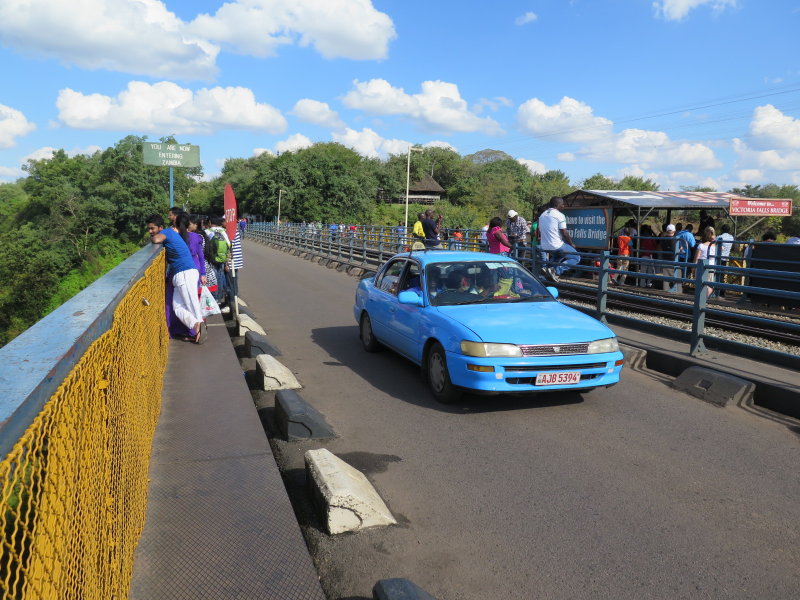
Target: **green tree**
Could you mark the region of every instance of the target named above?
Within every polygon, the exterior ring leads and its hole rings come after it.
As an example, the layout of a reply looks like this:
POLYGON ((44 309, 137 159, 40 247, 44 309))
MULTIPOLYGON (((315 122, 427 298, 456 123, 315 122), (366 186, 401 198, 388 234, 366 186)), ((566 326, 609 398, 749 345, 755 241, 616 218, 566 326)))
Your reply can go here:
POLYGON ((580 184, 580 188, 586 190, 613 190, 618 189, 618 184, 612 179, 598 172, 586 179, 580 184))
POLYGON ((569 177, 563 172, 559 170, 551 170, 543 174, 534 175, 531 193, 532 204, 534 209, 540 207, 549 202, 552 197, 557 196, 564 196, 577 189, 570 184, 569 177))
POLYGON ((659 191, 659 185, 655 182, 649 179, 629 175, 624 177, 619 181, 617 189, 622 190, 649 191, 659 191))

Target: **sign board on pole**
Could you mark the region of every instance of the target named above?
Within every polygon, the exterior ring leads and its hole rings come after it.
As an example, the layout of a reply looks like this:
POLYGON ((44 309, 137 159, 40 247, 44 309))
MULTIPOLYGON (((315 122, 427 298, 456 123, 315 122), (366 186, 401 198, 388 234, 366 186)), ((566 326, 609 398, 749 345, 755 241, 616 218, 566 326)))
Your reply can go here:
POLYGON ((563 211, 567 222, 567 230, 577 248, 586 248, 607 249, 611 225, 611 208, 573 208, 565 207, 563 211))
POLYGON ((143 152, 144 164, 158 166, 162 166, 188 168, 200 167, 199 146, 186 144, 155 143, 149 142, 143 142, 143 152))
POLYGON ((737 216, 792 216, 792 199, 764 199, 742 198, 731 198, 729 211, 730 215, 737 216))
POLYGON ((233 240, 237 232, 238 225, 237 212, 237 206, 235 196, 231 185, 226 183, 224 190, 224 211, 226 232, 230 240, 233 240))

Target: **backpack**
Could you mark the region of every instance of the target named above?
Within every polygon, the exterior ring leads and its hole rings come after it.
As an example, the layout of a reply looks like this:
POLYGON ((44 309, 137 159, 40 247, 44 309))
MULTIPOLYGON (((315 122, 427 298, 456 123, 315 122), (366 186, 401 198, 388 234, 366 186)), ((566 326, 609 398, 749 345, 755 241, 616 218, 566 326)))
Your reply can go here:
POLYGON ((204 256, 209 263, 216 264, 222 264, 227 261, 228 253, 228 244, 220 231, 212 230, 213 234, 212 238, 208 238, 204 248, 204 256))

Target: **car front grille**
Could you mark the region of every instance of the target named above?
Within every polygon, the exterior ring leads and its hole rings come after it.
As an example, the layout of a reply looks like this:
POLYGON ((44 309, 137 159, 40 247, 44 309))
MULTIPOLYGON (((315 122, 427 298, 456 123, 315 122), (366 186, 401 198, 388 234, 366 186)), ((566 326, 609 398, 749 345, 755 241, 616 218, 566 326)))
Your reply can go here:
POLYGON ((520 348, 524 356, 550 356, 578 354, 587 354, 589 343, 580 343, 578 344, 563 344, 541 345, 521 345, 520 348))
POLYGON ((589 364, 569 364, 547 365, 513 366, 505 366, 504 369, 507 372, 530 372, 553 371, 574 371, 579 370, 605 368, 607 363, 591 363, 589 364))

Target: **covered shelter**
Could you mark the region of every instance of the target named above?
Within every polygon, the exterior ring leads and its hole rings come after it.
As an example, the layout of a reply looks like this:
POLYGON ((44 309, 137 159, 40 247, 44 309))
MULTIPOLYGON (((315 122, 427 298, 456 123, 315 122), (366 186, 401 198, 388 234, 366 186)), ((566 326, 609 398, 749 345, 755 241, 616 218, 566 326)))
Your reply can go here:
POLYGON ((638 231, 646 218, 658 213, 660 222, 671 222, 672 210, 705 210, 710 214, 722 212, 727 217, 731 199, 739 197, 729 192, 674 192, 619 190, 578 190, 565 196, 565 213, 571 236, 578 248, 605 249, 609 247, 612 237, 616 233, 613 229, 615 220, 620 217, 627 217, 635 222, 638 231))
MULTIPOLYGON (((408 202, 414 204, 433 205, 438 201, 446 194, 446 190, 439 184, 435 181, 431 175, 426 174, 419 180, 411 184, 409 188, 408 202)), ((394 203, 406 203, 405 195, 394 199, 394 203)))

